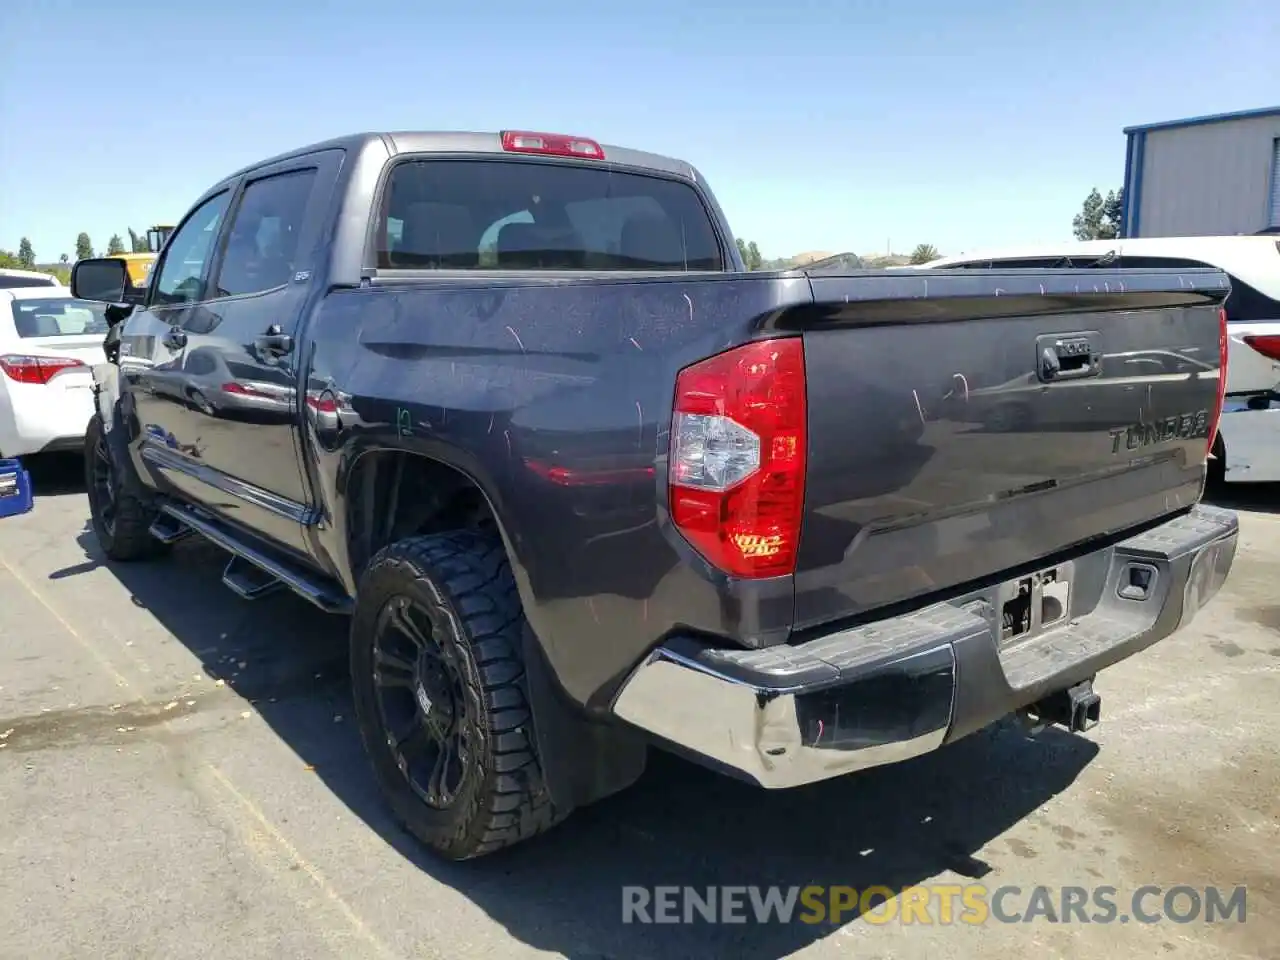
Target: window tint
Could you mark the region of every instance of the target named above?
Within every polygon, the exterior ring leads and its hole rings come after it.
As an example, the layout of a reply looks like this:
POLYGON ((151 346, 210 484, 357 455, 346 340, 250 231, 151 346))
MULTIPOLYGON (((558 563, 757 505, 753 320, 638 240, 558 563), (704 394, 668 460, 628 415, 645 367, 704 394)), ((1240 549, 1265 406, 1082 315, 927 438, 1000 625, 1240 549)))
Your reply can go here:
POLYGON ((300 233, 316 172, 311 169, 273 176, 252 182, 246 187, 232 222, 216 285, 216 297, 239 296, 271 290, 288 283, 294 272, 300 233))
POLYGON ((53 277, 40 277, 7 275, 0 271, 0 289, 7 289, 55 286, 58 284, 53 277))
POLYGON ((382 268, 553 270, 723 270, 724 264, 712 220, 693 186, 676 180, 578 165, 506 160, 424 160, 400 163, 391 172, 377 247, 377 265, 382 268))
POLYGON ((1225 304, 1228 322, 1280 321, 1280 302, 1263 294, 1255 288, 1231 276, 1232 289, 1225 304))
POLYGON ((207 200, 194 212, 173 237, 165 254, 153 300, 157 306, 196 302, 205 299, 205 277, 207 268, 229 199, 229 194, 225 191, 207 200))
POLYGON ((47 299, 15 300, 11 305, 18 338, 50 337, 105 334, 108 329, 105 319, 105 304, 68 298, 64 299, 47 299))

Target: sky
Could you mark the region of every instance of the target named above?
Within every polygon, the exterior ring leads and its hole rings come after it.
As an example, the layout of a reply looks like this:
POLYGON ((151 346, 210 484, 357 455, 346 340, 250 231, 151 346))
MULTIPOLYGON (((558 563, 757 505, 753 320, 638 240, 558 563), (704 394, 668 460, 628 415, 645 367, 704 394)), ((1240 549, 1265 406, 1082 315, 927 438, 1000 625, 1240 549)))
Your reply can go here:
POLYGON ((499 0, 442 5, 425 0, 110 0, 1 1, 6 8, 0 36, 0 249, 14 250, 28 236, 41 262, 73 254, 80 230, 102 251, 111 234, 177 221, 203 190, 246 164, 331 136, 367 130, 530 129, 566 133, 681 157, 705 174, 739 238, 756 241, 766 258, 807 251, 906 252, 925 242, 950 255, 986 246, 1065 239, 1087 191, 1122 186, 1126 125, 1280 104, 1280 4, 1275 0, 1113 0, 1109 2, 818 0, 579 1, 499 0))

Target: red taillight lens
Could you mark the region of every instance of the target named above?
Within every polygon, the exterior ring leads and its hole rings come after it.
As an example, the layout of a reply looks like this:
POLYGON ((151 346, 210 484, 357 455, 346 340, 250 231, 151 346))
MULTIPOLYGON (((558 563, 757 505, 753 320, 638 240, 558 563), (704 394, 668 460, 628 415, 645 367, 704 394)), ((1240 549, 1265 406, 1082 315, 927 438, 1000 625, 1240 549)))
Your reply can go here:
POLYGON ((1219 346, 1220 350, 1219 371, 1219 379, 1215 406, 1212 411, 1207 437, 1206 458, 1210 455, 1215 442, 1224 404, 1227 381, 1228 347, 1228 325, 1226 309, 1219 309, 1219 346))
POLYGON ((320 414, 335 414, 337 411, 337 403, 335 398, 331 396, 325 397, 309 397, 305 400, 309 408, 320 414))
POLYGON ((515 131, 502 131, 501 136, 503 149, 509 152, 576 157, 588 159, 604 159, 604 151, 598 142, 589 139, 555 134, 515 131))
POLYGON ((232 381, 222 385, 221 390, 226 393, 241 396, 256 398, 271 399, 273 395, 238 382, 232 381))
POLYGON ((748 578, 769 577, 794 573, 801 528, 806 476, 806 388, 803 340, 797 337, 752 342, 690 366, 678 374, 670 444, 669 489, 671 516, 676 527, 709 562, 730 575, 748 578))
POLYGON ((86 366, 80 361, 73 358, 26 355, 2 355, 0 359, 0 368, 11 379, 17 382, 32 384, 46 384, 55 376, 66 369, 86 366))
POLYGON ((1244 343, 1262 355, 1272 360, 1280 361, 1280 335, 1246 335, 1241 338, 1244 343))

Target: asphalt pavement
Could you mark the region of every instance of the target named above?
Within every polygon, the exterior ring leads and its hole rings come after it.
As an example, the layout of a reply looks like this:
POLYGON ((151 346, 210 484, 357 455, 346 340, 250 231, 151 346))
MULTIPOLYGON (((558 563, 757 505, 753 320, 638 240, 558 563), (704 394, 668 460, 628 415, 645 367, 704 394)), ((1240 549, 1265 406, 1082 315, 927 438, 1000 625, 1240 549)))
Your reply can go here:
POLYGON ((218 584, 225 556, 205 543, 183 543, 165 562, 106 566, 87 527, 87 507, 76 461, 37 462, 38 502, 33 512, 0 525, 0 958, 526 958, 826 958, 1275 957, 1280 940, 1280 515, 1280 489, 1259 488, 1227 498, 1242 511, 1243 541, 1227 586, 1190 628, 1099 677, 1103 724, 1083 736, 1052 730, 1033 736, 1008 722, 918 761, 792 791, 766 793, 658 753, 641 783, 505 854, 461 865, 435 861, 389 820, 362 754, 347 687, 344 623, 285 593, 246 603, 218 584), (623 887, 816 885, 845 888, 969 885, 1010 892, 1002 915, 978 924, 951 918, 847 912, 834 923, 623 923, 623 887), (1211 923, 1187 905, 1161 913, 1166 893, 1180 884, 1200 893, 1245 887, 1248 913, 1211 923), (1066 887, 1113 887, 1123 917, 1088 921, 1060 908, 1066 887), (1125 913, 1144 884, 1154 888, 1145 922, 1125 913), (1040 885, 1058 906, 1035 916, 1028 906, 1040 885))

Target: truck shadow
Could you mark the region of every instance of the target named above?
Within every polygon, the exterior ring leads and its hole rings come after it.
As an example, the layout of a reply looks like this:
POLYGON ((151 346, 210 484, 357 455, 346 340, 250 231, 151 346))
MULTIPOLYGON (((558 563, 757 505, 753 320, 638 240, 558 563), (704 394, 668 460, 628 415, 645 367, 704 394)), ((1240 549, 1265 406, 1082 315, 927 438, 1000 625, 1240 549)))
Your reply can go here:
MULTIPOLYGON (((577 960, 730 956, 774 960, 831 936, 858 917, 852 909, 835 922, 643 924, 623 922, 623 887, 638 885, 846 886, 904 888, 950 871, 950 883, 969 878, 997 884, 1001 860, 1034 854, 994 840, 1069 786, 1098 750, 1089 740, 1050 730, 1033 740, 1011 724, 997 726, 929 757, 793 791, 765 792, 655 751, 645 777, 628 791, 581 811, 547 834, 514 849, 467 864, 437 861, 392 821, 375 787, 352 717, 348 686, 345 618, 327 616, 286 592, 246 604, 218 585, 225 554, 205 542, 180 542, 170 559, 154 564, 108 565, 139 607, 145 608, 202 661, 205 671, 248 700, 271 728, 336 796, 392 849, 434 879, 465 895, 523 944, 577 960)), ((73 576, 76 569, 103 561, 89 529, 79 537, 87 561, 53 575, 73 576)))
POLYGON ((1219 483, 1208 486, 1205 493, 1204 502, 1218 506, 1236 510, 1276 514, 1280 512, 1280 483, 1219 483))

